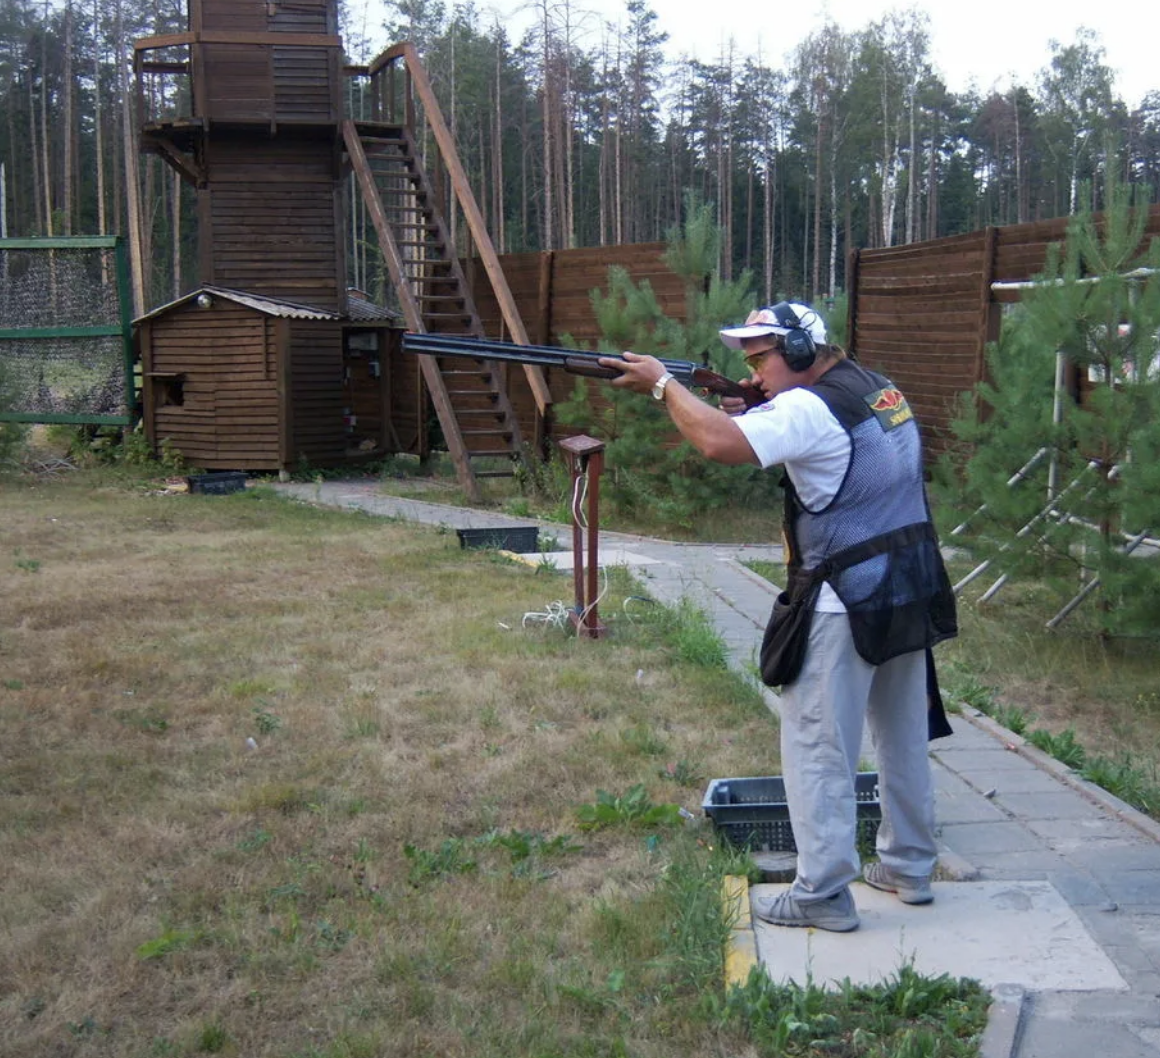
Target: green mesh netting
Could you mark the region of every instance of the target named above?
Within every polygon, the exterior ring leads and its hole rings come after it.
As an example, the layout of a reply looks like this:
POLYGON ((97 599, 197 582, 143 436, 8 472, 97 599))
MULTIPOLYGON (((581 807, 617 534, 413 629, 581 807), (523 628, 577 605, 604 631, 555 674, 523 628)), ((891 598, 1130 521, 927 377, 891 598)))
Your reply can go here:
POLYGON ((69 327, 116 327, 117 334, 77 337, 45 336, 0 337, 0 419, 7 414, 60 416, 122 416, 129 405, 118 289, 116 252, 113 247, 11 249, 0 246, 0 330, 27 329, 57 330, 69 327))

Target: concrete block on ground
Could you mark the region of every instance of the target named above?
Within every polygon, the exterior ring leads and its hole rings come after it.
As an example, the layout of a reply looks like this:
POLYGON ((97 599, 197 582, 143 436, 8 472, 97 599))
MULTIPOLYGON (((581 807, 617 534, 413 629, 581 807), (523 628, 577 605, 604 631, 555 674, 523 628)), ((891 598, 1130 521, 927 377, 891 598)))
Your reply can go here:
MULTIPOLYGON (((902 904, 895 896, 858 883, 852 887, 862 922, 857 932, 839 934, 809 929, 770 926, 754 918, 760 962, 775 981, 804 983, 809 975, 819 986, 834 987, 848 977, 854 984, 871 984, 892 978, 904 963, 911 961, 920 974, 975 978, 988 988, 1009 983, 1028 990, 1127 991, 1128 985, 1060 894, 1047 882, 980 882, 934 882, 935 903, 916 907, 902 904)), ((754 897, 777 894, 785 885, 757 885, 751 891, 754 897)))

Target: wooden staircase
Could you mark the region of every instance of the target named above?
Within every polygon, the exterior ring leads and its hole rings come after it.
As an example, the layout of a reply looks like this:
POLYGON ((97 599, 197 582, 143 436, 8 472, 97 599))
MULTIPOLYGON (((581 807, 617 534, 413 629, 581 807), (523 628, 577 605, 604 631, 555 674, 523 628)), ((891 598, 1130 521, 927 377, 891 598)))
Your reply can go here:
MULTIPOLYGON (((436 195, 415 148, 413 112, 408 105, 404 122, 343 122, 345 150, 369 213, 409 331, 420 332, 486 337, 436 195)), ((512 475, 525 454, 518 423, 508 396, 508 365, 462 357, 417 357, 461 485, 472 499, 480 499, 479 478, 512 475)), ((528 339, 494 251, 427 79, 410 44, 390 49, 369 69, 372 77, 403 61, 407 78, 421 99, 444 165, 514 342, 528 345, 528 339)), ((524 365, 542 422, 552 400, 538 366, 524 365)))

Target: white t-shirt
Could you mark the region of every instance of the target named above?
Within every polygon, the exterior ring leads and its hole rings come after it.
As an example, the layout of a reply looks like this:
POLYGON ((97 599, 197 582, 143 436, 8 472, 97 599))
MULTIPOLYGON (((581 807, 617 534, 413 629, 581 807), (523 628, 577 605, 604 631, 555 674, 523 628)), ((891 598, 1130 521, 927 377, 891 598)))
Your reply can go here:
MULTIPOLYGON (((816 395, 803 388, 795 388, 779 394, 771 400, 734 419, 753 449, 763 468, 782 463, 803 504, 812 511, 823 507, 833 499, 843 482, 851 456, 851 439, 824 402, 816 395)), ((816 607, 817 612, 845 613, 845 607, 829 585, 824 583, 816 607)))

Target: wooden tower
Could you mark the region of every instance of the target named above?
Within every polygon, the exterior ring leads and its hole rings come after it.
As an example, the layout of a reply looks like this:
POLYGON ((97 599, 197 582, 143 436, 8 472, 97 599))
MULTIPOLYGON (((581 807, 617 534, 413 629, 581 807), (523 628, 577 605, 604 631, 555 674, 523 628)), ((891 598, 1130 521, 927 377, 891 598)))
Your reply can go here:
MULTIPOLYGON (((448 228, 447 210, 460 210, 501 308, 507 338, 525 345, 528 339, 426 75, 409 44, 391 49, 368 68, 344 67, 335 0, 189 0, 188 32, 136 41, 135 62, 142 149, 159 155, 197 189, 200 284, 219 290, 234 291, 335 317, 312 328, 308 345, 288 349, 289 362, 267 373, 281 381, 278 461, 324 460, 330 430, 340 437, 345 412, 341 381, 350 311, 345 271, 344 177, 352 171, 371 215, 407 329, 484 336, 483 328, 448 228), (150 114, 147 81, 157 77, 184 77, 186 113, 150 114), (344 115, 347 78, 369 78, 373 120, 355 122, 344 115), (421 165, 415 131, 416 96, 436 141, 433 176, 421 165)), ((510 472, 524 449, 502 366, 468 359, 420 357, 419 369, 462 483, 470 495, 478 495, 479 476, 510 472)), ((539 368, 526 369, 542 424, 552 400, 539 368)), ((175 364, 146 374, 147 407, 150 373, 172 393, 175 364)), ((277 306, 263 302, 263 313, 281 319, 277 306)))

